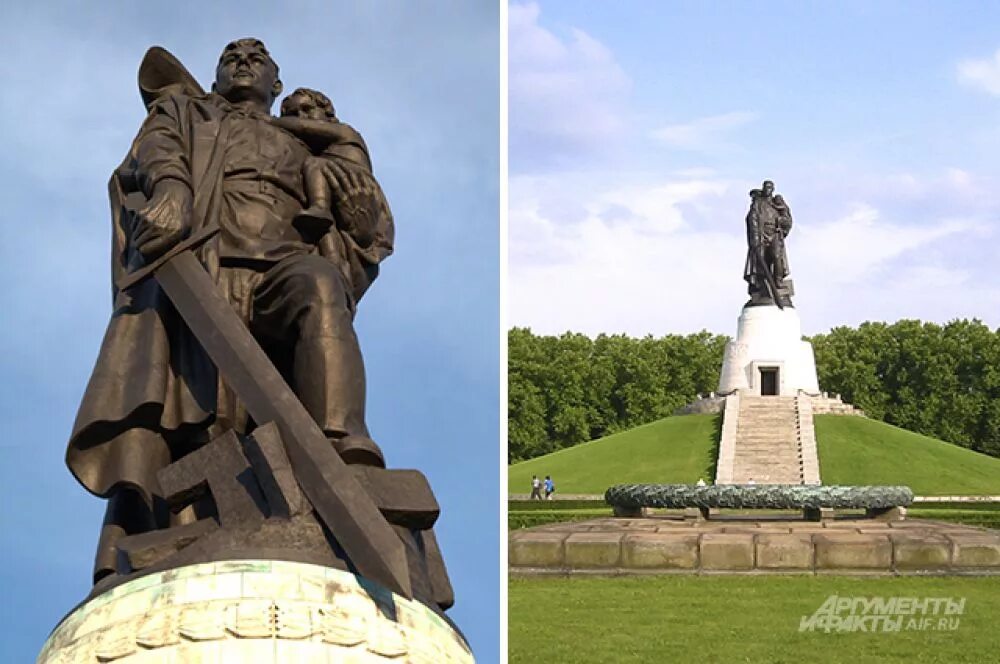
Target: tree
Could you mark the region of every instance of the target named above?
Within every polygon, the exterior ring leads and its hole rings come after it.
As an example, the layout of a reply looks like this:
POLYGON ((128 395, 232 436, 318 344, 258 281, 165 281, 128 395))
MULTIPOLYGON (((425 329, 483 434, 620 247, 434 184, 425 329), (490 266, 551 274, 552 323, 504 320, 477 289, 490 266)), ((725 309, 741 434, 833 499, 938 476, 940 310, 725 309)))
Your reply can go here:
MULTIPOLYGON (((511 461, 530 458, 659 419, 715 388, 727 337, 706 332, 635 339, 624 335, 600 335, 593 339, 570 331, 560 336, 536 336, 527 328, 513 328, 508 332, 509 364, 508 424, 511 461)), ((1000 456, 1000 331, 993 331, 977 320, 957 320, 944 325, 903 319, 895 323, 865 322, 856 328, 838 327, 812 338, 820 386, 864 410, 871 417, 991 455, 1000 456)))
POLYGON ((845 400, 864 409, 868 415, 901 427, 979 451, 998 456, 1000 401, 1000 332, 994 332, 977 320, 955 320, 944 326, 912 320, 902 320, 890 325, 883 323, 864 323, 856 329, 840 327, 813 338, 820 384, 826 390, 841 393, 845 400))
POLYGON ((662 418, 695 398, 698 392, 706 393, 715 388, 726 338, 706 332, 686 336, 648 337, 636 339, 621 335, 600 335, 595 339, 569 332, 559 336, 536 336, 528 328, 513 328, 508 335, 509 369, 508 431, 511 461, 530 458, 662 418))

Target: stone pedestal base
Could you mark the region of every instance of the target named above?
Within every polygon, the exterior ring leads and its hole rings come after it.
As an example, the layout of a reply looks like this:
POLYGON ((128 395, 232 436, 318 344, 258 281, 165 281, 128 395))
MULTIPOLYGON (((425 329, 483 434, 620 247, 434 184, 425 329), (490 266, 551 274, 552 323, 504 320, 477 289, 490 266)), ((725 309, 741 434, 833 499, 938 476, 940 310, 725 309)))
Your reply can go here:
POLYGON ((351 573, 315 565, 267 560, 263 561, 230 561, 193 565, 137 578, 80 605, 59 624, 45 644, 37 664, 98 664, 251 663, 260 664, 358 662, 473 663, 473 658, 463 639, 445 619, 421 603, 408 600, 351 573))
POLYGON ((889 508, 870 508, 866 510, 866 516, 872 518, 884 521, 903 521, 906 517, 906 508, 901 506, 889 508))
POLYGON ((833 521, 835 516, 833 508, 805 508, 803 511, 803 518, 807 521, 822 522, 833 521))
POLYGON ((739 390, 748 390, 753 394, 761 395, 762 373, 776 371, 777 396, 795 396, 800 390, 809 394, 819 394, 819 390, 814 356, 811 344, 802 340, 800 319, 795 309, 788 307, 781 309, 772 305, 745 307, 739 317, 737 337, 726 345, 718 392, 723 395, 739 390))
POLYGON ((641 507, 632 508, 619 506, 613 506, 613 513, 615 517, 634 518, 649 516, 650 512, 649 508, 641 507))
POLYGON ((685 521, 699 521, 707 519, 709 516, 708 512, 706 508, 689 507, 683 510, 683 516, 685 521))
POLYGON ((848 517, 831 521, 811 522, 785 516, 768 518, 723 517, 692 522, 673 514, 640 519, 619 519, 608 517, 584 521, 556 523, 510 532, 508 557, 511 575, 593 575, 716 574, 906 575, 1000 576, 1000 531, 950 523, 912 519, 900 522, 848 517))
POLYGON ((683 515, 685 521, 705 521, 711 518, 719 516, 719 509, 715 508, 701 507, 684 508, 683 515))

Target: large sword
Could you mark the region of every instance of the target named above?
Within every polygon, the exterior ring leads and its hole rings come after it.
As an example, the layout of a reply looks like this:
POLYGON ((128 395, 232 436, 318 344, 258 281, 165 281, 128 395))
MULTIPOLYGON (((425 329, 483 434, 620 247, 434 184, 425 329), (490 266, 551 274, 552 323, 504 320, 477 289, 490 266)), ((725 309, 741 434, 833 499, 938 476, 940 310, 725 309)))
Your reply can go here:
POLYGON ((783 310, 783 304, 778 295, 778 290, 772 273, 764 257, 764 251, 762 246, 759 242, 755 253, 758 264, 758 269, 762 272, 766 286, 772 299, 779 309, 783 310))
POLYGON ((217 227, 208 227, 192 235, 154 261, 120 280, 117 287, 125 290, 152 274, 203 348, 257 423, 275 422, 286 446, 293 470, 302 490, 360 575, 379 583, 400 595, 412 599, 412 590, 404 544, 380 512, 375 503, 355 477, 233 309, 219 293, 215 284, 191 250, 217 233, 217 227))

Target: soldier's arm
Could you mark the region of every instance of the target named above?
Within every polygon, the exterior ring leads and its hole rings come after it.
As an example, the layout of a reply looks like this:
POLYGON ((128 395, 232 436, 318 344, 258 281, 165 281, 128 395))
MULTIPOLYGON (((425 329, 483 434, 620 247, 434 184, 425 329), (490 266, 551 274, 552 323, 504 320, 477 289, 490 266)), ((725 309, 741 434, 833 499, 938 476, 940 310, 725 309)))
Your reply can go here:
POLYGON ((180 108, 177 98, 171 97, 154 105, 140 131, 135 143, 135 175, 137 184, 149 200, 147 204, 137 211, 131 240, 136 249, 148 260, 164 252, 183 238, 191 224, 193 197, 189 161, 181 131, 180 108))
POLYGON ((181 131, 181 113, 179 97, 168 97, 152 106, 135 142, 136 172, 137 182, 147 197, 152 197, 160 182, 171 180, 169 185, 182 184, 191 190, 191 175, 187 151, 181 131))

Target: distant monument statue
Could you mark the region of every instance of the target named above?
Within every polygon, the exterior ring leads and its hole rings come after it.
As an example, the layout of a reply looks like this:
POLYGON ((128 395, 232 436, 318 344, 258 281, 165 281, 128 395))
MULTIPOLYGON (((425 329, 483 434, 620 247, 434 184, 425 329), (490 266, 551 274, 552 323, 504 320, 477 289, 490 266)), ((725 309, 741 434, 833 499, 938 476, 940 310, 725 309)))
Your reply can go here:
POLYGON ((273 662, 273 639, 285 639, 283 661, 340 661, 358 656, 415 661, 472 661, 466 644, 442 613, 454 603, 451 586, 432 529, 440 511, 425 477, 416 470, 389 470, 365 423, 365 375, 353 321, 357 305, 393 248, 394 223, 360 134, 337 118, 328 97, 305 87, 286 98, 280 118, 269 111, 282 90, 278 67, 261 40, 240 38, 224 47, 208 93, 168 51, 149 49, 139 70, 139 90, 149 114, 110 184, 113 234, 113 313, 69 442, 66 463, 85 489, 109 501, 98 545, 91 597, 55 630, 38 661, 195 661, 201 661, 200 642, 219 660, 273 662), (128 596, 113 626, 84 616, 128 596), (246 637, 262 640, 258 655, 227 641, 246 637), (180 592, 179 578, 202 590, 180 592), (152 648, 160 649, 162 660, 144 656, 152 648))
POLYGON ((743 277, 748 283, 748 291, 751 297, 748 306, 775 305, 781 308, 792 306, 791 297, 794 293, 792 282, 787 279, 789 271, 785 240, 792 227, 792 217, 789 207, 781 195, 774 194, 774 183, 765 179, 761 188, 750 190, 751 204, 746 219, 748 250, 743 277))
POLYGON ((790 298, 794 295, 785 242, 793 223, 789 206, 781 196, 775 194, 773 181, 765 180, 760 188, 750 190, 751 205, 745 219, 748 247, 743 276, 748 285, 750 300, 745 303, 739 317, 736 338, 727 343, 717 393, 727 395, 740 391, 769 396, 793 396, 801 392, 812 395, 819 393, 812 345, 802 339, 801 322, 790 298))

